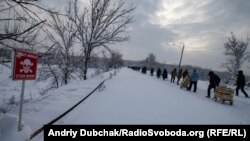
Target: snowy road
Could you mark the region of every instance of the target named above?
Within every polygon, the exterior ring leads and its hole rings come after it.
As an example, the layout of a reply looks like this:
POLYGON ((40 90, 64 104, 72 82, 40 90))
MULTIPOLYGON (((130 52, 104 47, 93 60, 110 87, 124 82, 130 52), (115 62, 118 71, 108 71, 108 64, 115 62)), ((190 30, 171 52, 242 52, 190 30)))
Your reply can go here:
MULTIPOLYGON (((181 90, 177 85, 157 78, 146 75, 125 68, 120 70, 118 74, 111 79, 105 82, 105 88, 101 91, 97 91, 75 109, 63 118, 56 122, 55 124, 93 124, 97 125, 102 124, 107 124, 111 125, 116 124, 175 124, 240 124, 250 125, 250 99, 246 99, 241 92, 239 97, 234 97, 234 105, 222 104, 211 99, 205 98, 208 82, 199 80, 197 93, 189 92, 185 90, 181 90)), ((7 124, 8 128, 0 125, 0 130, 7 129, 7 130, 3 136, 11 141, 14 140, 20 140, 20 137, 24 139, 30 135, 30 134, 60 115, 83 98, 97 86, 100 82, 109 77, 109 74, 114 72, 112 71, 92 77, 87 81, 76 80, 68 85, 49 92, 45 95, 30 102, 24 104, 23 115, 25 130, 24 134, 14 134, 17 126, 17 117, 15 118, 6 117, 14 123, 12 124, 7 124)), ((43 134, 40 134, 34 138, 33 141, 43 141, 43 134)), ((14 108, 12 112, 13 115, 18 115, 18 108, 14 108)), ((4 120, 3 124, 6 125, 4 120)), ((248 88, 248 93, 250 93, 248 88)))
MULTIPOLYGON (((233 106, 226 104, 221 104, 210 99, 205 98, 205 88, 199 88, 197 93, 188 92, 185 90, 181 90, 176 84, 172 84, 168 81, 165 81, 127 69, 121 69, 117 76, 112 79, 105 82, 105 88, 103 91, 94 93, 91 97, 63 119, 60 122, 60 124, 250 124, 250 100, 242 97, 237 97, 233 106)), ((204 85, 206 87, 201 81, 200 86, 204 85)))

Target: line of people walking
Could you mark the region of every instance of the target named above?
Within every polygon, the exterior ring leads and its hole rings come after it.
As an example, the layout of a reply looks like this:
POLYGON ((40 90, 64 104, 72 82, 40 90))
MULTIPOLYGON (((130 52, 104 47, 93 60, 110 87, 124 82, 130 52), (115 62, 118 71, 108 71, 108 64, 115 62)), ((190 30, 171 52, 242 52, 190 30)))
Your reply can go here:
MULTIPOLYGON (((177 85, 181 85, 180 86, 181 89, 185 88, 189 91, 191 91, 193 86, 193 92, 196 93, 197 91, 197 85, 200 78, 199 74, 196 69, 193 70, 191 75, 189 75, 188 69, 185 69, 183 72, 183 69, 180 69, 177 73, 177 69, 175 67, 171 72, 171 83, 175 83, 175 79, 177 78, 177 85), (183 80, 180 82, 181 78, 183 80)), ((212 88, 215 92, 216 87, 217 87, 220 85, 221 79, 219 76, 212 71, 211 70, 208 74, 209 78, 209 84, 207 90, 207 95, 206 97, 210 98, 211 96, 211 90, 212 88)), ((249 98, 249 96, 246 92, 244 88, 246 84, 245 76, 242 70, 240 71, 238 71, 236 83, 236 94, 234 95, 238 96, 239 94, 239 89, 244 94, 246 98, 249 98)), ((168 72, 166 68, 162 72, 160 68, 158 68, 156 72, 156 75, 159 80, 162 76, 163 81, 164 80, 168 79, 168 72)), ((142 73, 146 74, 147 70, 146 66, 142 68, 142 73)), ((151 68, 150 72, 151 76, 154 76, 154 68, 151 68)))
MULTIPOLYGON (((175 67, 171 72, 171 83, 175 83, 175 79, 177 78, 177 85, 180 85, 180 89, 185 88, 190 92, 193 86, 193 92, 196 94, 198 81, 200 77, 196 69, 195 68, 190 76, 189 73, 187 69, 184 70, 184 73, 182 68, 177 73, 177 69, 175 67), (182 77, 182 81, 180 83, 180 81, 182 77)), ((211 96, 211 89, 214 89, 220 85, 221 79, 219 76, 212 71, 211 70, 208 74, 209 78, 209 84, 207 90, 207 95, 206 97, 210 98, 211 96)), ((246 98, 249 98, 249 96, 246 92, 244 88, 246 84, 245 77, 243 73, 243 71, 239 71, 237 75, 236 86, 236 94, 234 95, 238 96, 239 94, 239 90, 241 90, 243 94, 244 94, 246 98)), ((159 78, 161 71, 160 73, 160 69, 158 69, 157 74, 158 78, 159 78)), ((166 76, 167 76, 167 74, 163 74, 166 76)), ((166 70, 165 68, 164 71, 166 70)))
POLYGON ((171 73, 171 83, 175 83, 175 79, 177 78, 177 85, 180 85, 180 88, 185 88, 190 91, 191 90, 193 85, 194 85, 194 87, 193 91, 196 92, 197 88, 197 84, 199 79, 199 74, 195 71, 197 70, 193 70, 193 72, 190 77, 187 69, 186 68, 183 73, 183 70, 184 69, 180 69, 177 73, 177 69, 175 68, 174 68, 171 73), (181 77, 182 79, 181 83, 180 84, 181 77))
MULTIPOLYGON (((164 69, 162 73, 160 68, 159 67, 156 73, 156 75, 158 79, 162 76, 163 80, 166 80, 168 78, 168 74, 167 69, 164 69)), ((150 72, 151 76, 154 76, 154 70, 152 67, 150 72)))
MULTIPOLYGON (((239 94, 239 90, 241 90, 243 94, 244 94, 246 98, 249 98, 249 96, 246 92, 244 88, 246 84, 245 77, 243 73, 243 71, 238 71, 236 82, 236 94, 234 95, 238 96, 239 94)), ((214 89, 215 92, 215 88, 219 86, 220 85, 220 81, 221 81, 220 77, 217 75, 212 71, 210 71, 208 75, 209 75, 210 78, 209 83, 208 89, 207 91, 207 95, 206 97, 210 98, 211 89, 214 89)))

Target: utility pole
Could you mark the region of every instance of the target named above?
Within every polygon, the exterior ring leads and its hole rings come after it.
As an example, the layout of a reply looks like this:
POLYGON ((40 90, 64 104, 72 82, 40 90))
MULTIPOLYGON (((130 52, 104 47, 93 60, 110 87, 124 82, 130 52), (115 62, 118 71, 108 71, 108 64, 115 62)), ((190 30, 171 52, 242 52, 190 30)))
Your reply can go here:
POLYGON ((181 64, 183 56, 185 45, 183 45, 182 50, 181 56, 179 64, 179 71, 181 67, 181 64))

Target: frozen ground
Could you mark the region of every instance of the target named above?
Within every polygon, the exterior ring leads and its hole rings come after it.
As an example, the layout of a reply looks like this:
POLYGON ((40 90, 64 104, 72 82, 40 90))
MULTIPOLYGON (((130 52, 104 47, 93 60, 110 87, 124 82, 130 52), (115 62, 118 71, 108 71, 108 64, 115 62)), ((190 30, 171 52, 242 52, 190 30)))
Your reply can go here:
MULTIPOLYGON (((73 111, 55 124, 175 124, 229 124, 250 124, 250 99, 246 99, 241 92, 239 97, 234 97, 234 105, 222 104, 211 99, 205 98, 208 82, 200 81, 198 83, 198 91, 195 93, 180 89, 177 85, 163 80, 136 72, 126 68, 119 70, 116 76, 105 82, 105 88, 96 92, 89 98, 73 111)), ((56 90, 52 91, 45 95, 35 100, 29 102, 24 105, 23 121, 26 128, 27 126, 27 133, 29 128, 33 131, 47 123, 73 105, 85 96, 91 91, 103 80, 109 77, 110 73, 111 72, 92 78, 87 81, 75 81, 68 85, 56 90)), ((2 136, 8 136, 11 135, 5 132, 4 128, 0 129, 2 136)), ((14 107, 10 114, 18 115, 18 109, 14 107)), ((42 141, 43 139, 42 134, 41 134, 35 138, 34 141, 42 141)))

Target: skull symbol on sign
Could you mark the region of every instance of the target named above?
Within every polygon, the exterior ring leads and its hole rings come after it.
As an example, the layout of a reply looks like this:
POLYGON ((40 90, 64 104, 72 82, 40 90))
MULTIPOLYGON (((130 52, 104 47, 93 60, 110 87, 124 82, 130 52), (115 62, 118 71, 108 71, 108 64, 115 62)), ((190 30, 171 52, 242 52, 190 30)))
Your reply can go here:
POLYGON ((29 59, 28 59, 26 59, 20 63, 23 67, 24 68, 20 70, 20 72, 29 73, 31 72, 32 74, 32 70, 29 68, 34 65, 33 64, 29 59))

